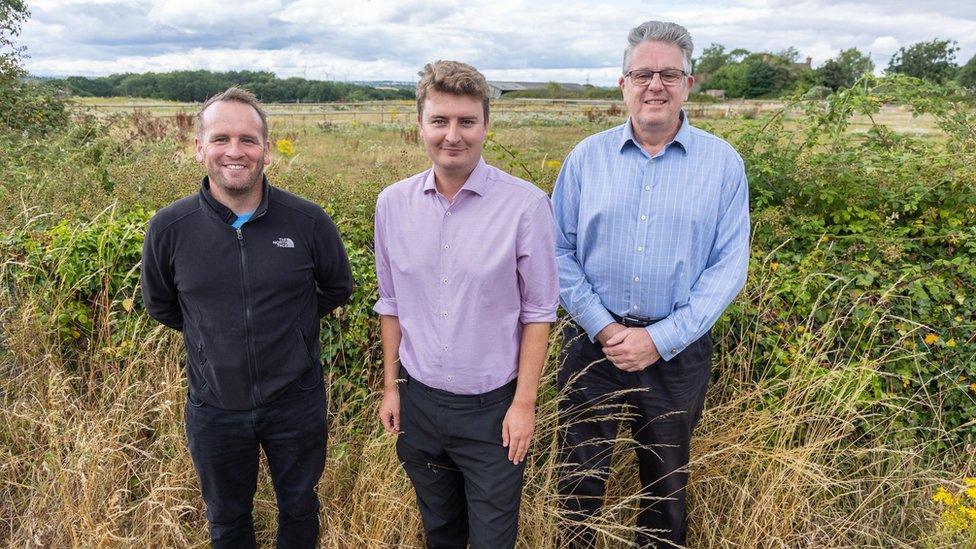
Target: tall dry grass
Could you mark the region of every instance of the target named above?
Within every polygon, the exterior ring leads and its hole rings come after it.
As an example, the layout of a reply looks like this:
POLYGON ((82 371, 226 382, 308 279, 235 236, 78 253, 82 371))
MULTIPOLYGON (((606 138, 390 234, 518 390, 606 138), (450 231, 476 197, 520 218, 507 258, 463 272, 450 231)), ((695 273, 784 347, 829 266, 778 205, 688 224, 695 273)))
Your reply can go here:
MULTIPOLYGON (((938 412, 938 395, 918 394, 912 402, 877 400, 873 387, 883 362, 913 352, 896 342, 875 345, 868 354, 854 352, 858 340, 873 341, 886 323, 906 321, 889 315, 886 307, 896 292, 868 297, 845 310, 834 297, 847 282, 836 277, 815 308, 829 319, 816 323, 811 313, 804 338, 782 340, 791 367, 785 375, 756 375, 767 366, 755 337, 773 286, 760 259, 740 302, 746 305, 737 323, 723 325, 718 335, 714 382, 694 441, 689 492, 691 527, 690 547, 939 547, 953 542, 935 527, 939 516, 928 500, 934 485, 973 467, 973 455, 946 455, 934 460, 926 442, 947 438, 938 423, 922 438, 898 421, 906 406, 924 406, 938 412), (839 336, 861 306, 873 309, 878 320, 845 339, 839 336)), ((183 430, 185 395, 182 344, 177 334, 154 323, 128 300, 138 297, 134 287, 112 294, 107 283, 90 299, 91 337, 67 336, 57 321, 79 288, 42 282, 55 277, 25 277, 23 258, 9 257, 0 270, 0 312, 3 329, 0 344, 0 543, 13 547, 206 547, 206 521, 183 430)), ((365 401, 331 401, 330 453, 320 488, 323 547, 422 547, 422 531, 410 484, 398 464, 392 438, 384 434, 376 419, 377 394, 365 401)), ((538 411, 536 441, 527 468, 520 526, 520 547, 555 548, 560 515, 556 491, 557 393, 553 386, 558 342, 555 329, 538 411)), ((631 440, 621 436, 611 474, 605 514, 593 520, 605 547, 626 547, 634 535, 633 518, 640 498, 631 440)), ((272 488, 264 469, 255 503, 255 522, 262 545, 273 545, 276 515, 272 488)), ((113 269, 132 269, 124 265, 107 265, 93 270, 78 284, 110 280, 113 269)), ((61 259, 54 252, 48 265, 56 270, 61 259)))

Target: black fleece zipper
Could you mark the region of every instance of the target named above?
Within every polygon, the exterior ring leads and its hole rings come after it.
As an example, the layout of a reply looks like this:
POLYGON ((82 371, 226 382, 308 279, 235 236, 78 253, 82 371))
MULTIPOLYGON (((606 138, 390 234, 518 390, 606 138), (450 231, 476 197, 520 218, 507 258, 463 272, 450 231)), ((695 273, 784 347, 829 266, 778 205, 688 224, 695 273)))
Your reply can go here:
MULTIPOLYGON (((246 248, 242 228, 235 229, 239 246, 240 264, 242 275, 245 339, 249 372, 251 379, 251 394, 253 403, 256 408, 263 403, 263 398, 260 392, 258 371, 256 361, 256 352, 254 346, 254 338, 252 334, 252 315, 250 278, 247 266, 246 248)), ((255 217, 251 218, 249 222, 262 216, 266 211, 262 211, 255 217)))

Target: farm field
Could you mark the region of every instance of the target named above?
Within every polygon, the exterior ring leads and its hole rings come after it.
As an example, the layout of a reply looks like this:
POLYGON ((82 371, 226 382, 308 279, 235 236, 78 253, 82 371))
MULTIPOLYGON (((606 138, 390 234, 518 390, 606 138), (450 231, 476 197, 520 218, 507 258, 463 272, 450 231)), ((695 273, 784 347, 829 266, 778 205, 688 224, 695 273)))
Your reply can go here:
MULTIPOLYGON (((753 241, 748 285, 715 327, 713 382, 692 449, 689 547, 966 547, 976 543, 976 185, 976 118, 970 105, 913 88, 880 86, 788 107, 782 102, 688 104, 691 122, 727 138, 744 157, 750 179, 753 241)), ((41 139, 0 140, 0 544, 12 547, 205 547, 208 541, 203 505, 182 432, 185 389, 182 340, 146 317, 138 290, 138 263, 145 224, 153 210, 194 191, 203 172, 192 156, 192 129, 176 113, 195 113, 195 105, 154 101, 78 100, 70 127, 41 139)), ((373 204, 381 188, 428 167, 410 101, 270 106, 273 161, 266 171, 272 182, 326 206, 345 238, 357 285, 352 301, 324 321, 322 341, 330 394, 329 458, 319 489, 323 547, 422 547, 421 527, 411 487, 397 462, 393 441, 376 421, 381 375, 378 321, 369 310, 377 295, 371 248, 373 204)), ((580 139, 626 120, 621 102, 495 101, 485 160, 550 191, 566 155, 580 139)), ((553 332, 520 516, 520 548, 555 548, 559 518, 555 479, 557 327, 553 332)), ((628 439, 620 439, 605 513, 598 521, 604 547, 628 547, 638 491, 628 439)), ((273 547, 276 513, 270 481, 263 470, 254 509, 260 543, 273 547)))

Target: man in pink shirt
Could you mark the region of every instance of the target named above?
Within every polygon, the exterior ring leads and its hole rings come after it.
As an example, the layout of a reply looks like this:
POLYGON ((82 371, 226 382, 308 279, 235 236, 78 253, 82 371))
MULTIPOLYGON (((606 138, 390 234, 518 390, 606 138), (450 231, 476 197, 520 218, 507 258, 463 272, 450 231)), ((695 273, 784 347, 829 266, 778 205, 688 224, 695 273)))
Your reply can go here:
POLYGON ((514 548, 525 459, 533 432, 537 389, 546 354, 550 323, 556 319, 558 293, 552 209, 547 195, 536 187, 486 164, 480 155, 489 126, 489 88, 483 76, 469 64, 439 60, 424 67, 417 87, 418 125, 433 168, 387 187, 378 197, 375 218, 375 254, 380 297, 373 309, 381 316, 385 389, 379 417, 386 431, 398 434, 397 453, 414 486, 427 537, 428 547, 514 548))

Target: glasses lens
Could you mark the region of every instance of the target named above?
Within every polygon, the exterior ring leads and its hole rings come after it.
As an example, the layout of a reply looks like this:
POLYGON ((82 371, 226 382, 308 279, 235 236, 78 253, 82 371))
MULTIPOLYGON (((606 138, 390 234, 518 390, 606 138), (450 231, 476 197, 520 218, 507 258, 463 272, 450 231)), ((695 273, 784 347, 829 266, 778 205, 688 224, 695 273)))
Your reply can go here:
POLYGON ((639 71, 631 73, 631 79, 634 84, 638 86, 643 86, 647 84, 653 77, 654 72, 646 71, 639 71))
POLYGON ((660 73, 662 81, 667 84, 675 84, 679 82, 683 75, 682 71, 676 70, 665 70, 660 73))

